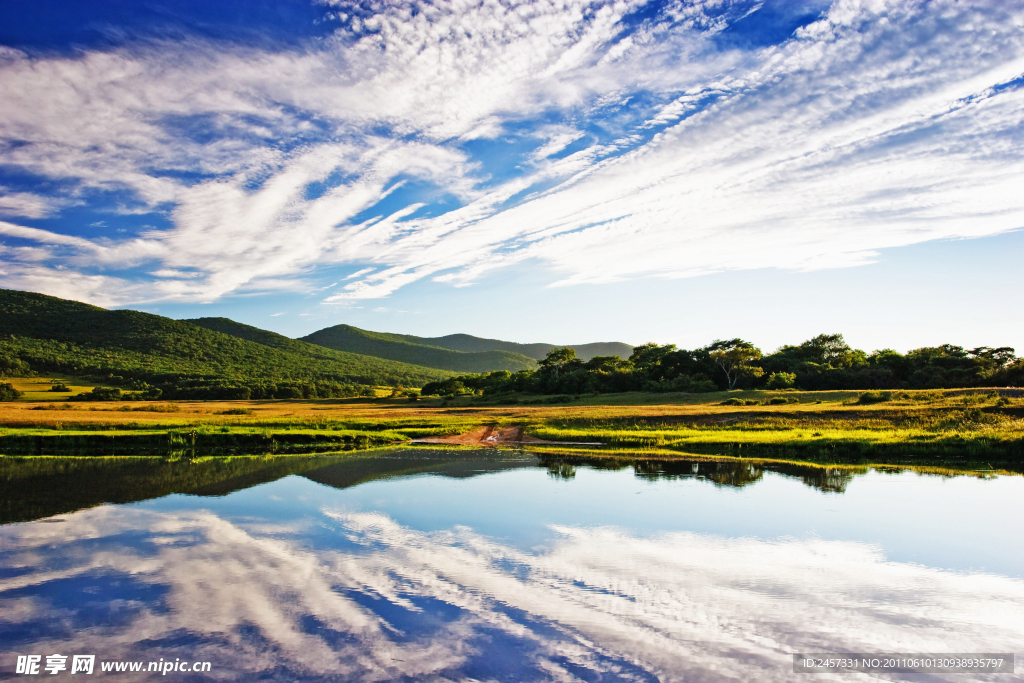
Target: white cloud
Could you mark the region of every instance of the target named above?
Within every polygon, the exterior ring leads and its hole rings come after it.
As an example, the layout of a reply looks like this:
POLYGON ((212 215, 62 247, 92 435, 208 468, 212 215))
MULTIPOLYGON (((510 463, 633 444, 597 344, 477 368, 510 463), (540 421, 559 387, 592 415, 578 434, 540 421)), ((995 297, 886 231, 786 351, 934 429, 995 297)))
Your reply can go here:
POLYGON ((1020 129, 1024 123, 1024 7, 1019 2, 973 6, 946 0, 929 3, 837 0, 823 17, 781 45, 746 51, 716 48, 715 36, 754 7, 740 2, 674 3, 635 30, 624 33, 622 20, 636 4, 578 1, 565 3, 449 4, 382 2, 372 18, 334 2, 345 21, 335 36, 307 50, 270 52, 197 40, 157 42, 69 57, 31 56, 6 48, 0 55, 0 156, 4 164, 74 188, 64 197, 13 192, 0 195, 0 209, 31 219, 51 214, 64 202, 87 202, 91 192, 127 190, 120 212, 165 211, 174 225, 126 240, 73 238, 24 227, 3 233, 50 246, 32 251, 5 249, 2 258, 23 261, 20 281, 1 275, 4 286, 23 285, 30 264, 56 263, 120 283, 97 271, 145 264, 159 279, 106 292, 106 300, 207 299, 260 288, 301 287, 314 268, 340 264, 366 265, 326 300, 381 297, 426 277, 463 286, 489 270, 533 257, 552 266, 563 285, 641 277, 685 277, 729 269, 846 267, 871 262, 879 249, 941 238, 979 237, 1024 226, 1020 129), (532 141, 517 172, 491 177, 491 160, 464 141, 510 136, 532 141), (412 178, 463 204, 439 213, 422 196, 395 205, 412 178), (582 137, 587 123, 612 135, 558 160, 549 157, 582 137))
POLYGON ((23 239, 31 240, 47 244, 73 246, 86 250, 97 251, 102 248, 88 239, 65 235, 35 228, 27 227, 0 221, 0 234, 23 239))
POLYGON ((162 269, 160 270, 151 272, 150 275, 162 278, 182 278, 189 279, 199 277, 200 273, 169 269, 162 269))
POLYGON ((42 218, 54 212, 56 203, 50 198, 32 193, 10 191, 7 187, 0 186, 0 215, 7 216, 15 216, 29 218, 42 218))
POLYGON ((375 270, 375 268, 373 267, 362 269, 343 278, 345 280, 347 280, 363 276, 375 270))
MULTIPOLYGON (((7 287, 12 289, 37 292, 66 299, 107 307, 120 305, 127 301, 137 301, 152 297, 151 289, 147 285, 116 277, 101 275, 89 275, 59 266, 54 267, 17 261, 5 263, 0 259, 0 281, 7 287)), ((0 256, 4 255, 5 251, 0 251, 0 256)))
POLYGON ((532 153, 532 157, 537 160, 541 160, 561 151, 586 134, 567 126, 547 126, 535 132, 535 136, 547 141, 532 153))
POLYGON ((474 221, 431 245, 435 258, 419 249, 406 257, 411 265, 461 268, 443 278, 449 281, 470 280, 486 269, 530 257, 542 258, 567 274, 561 283, 604 282, 639 276, 685 277, 728 269, 775 267, 805 269, 843 267, 870 262, 877 249, 940 238, 981 236, 1024 226, 1024 197, 1014 190, 1024 169, 1018 149, 1024 106, 1021 89, 992 89, 1023 73, 1020 9, 1014 21, 976 13, 972 29, 989 32, 993 42, 980 57, 973 34, 959 31, 952 47, 940 27, 940 8, 947 16, 955 8, 917 5, 888 8, 884 23, 845 3, 803 33, 828 39, 804 38, 760 53, 759 69, 713 84, 721 99, 624 155, 603 160, 586 159, 578 174, 533 200, 474 221))

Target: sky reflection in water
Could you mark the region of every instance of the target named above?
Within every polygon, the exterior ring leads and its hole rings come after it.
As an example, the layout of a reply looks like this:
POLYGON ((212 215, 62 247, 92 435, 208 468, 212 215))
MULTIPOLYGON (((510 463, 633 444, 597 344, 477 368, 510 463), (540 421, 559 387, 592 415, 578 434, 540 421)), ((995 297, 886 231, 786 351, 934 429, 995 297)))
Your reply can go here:
MULTIPOLYGON (((872 472, 855 478, 842 494, 818 491, 795 478, 771 472, 739 489, 694 478, 642 478, 632 471, 542 467, 528 454, 431 455, 394 452, 391 469, 420 473, 359 482, 344 461, 216 497, 176 495, 129 505, 107 505, 63 515, 64 523, 33 522, 0 526, 0 679, 13 676, 15 653, 96 653, 99 660, 178 658, 212 661, 211 678, 222 680, 589 680, 786 681, 810 677, 791 673, 791 652, 1015 652, 1024 655, 1024 560, 1020 524, 1024 479, 1014 476, 986 480, 872 472)), ((1020 675, 904 677, 908 680, 1024 680, 1020 675)), ((823 675, 813 680, 857 680, 857 675, 823 675)))

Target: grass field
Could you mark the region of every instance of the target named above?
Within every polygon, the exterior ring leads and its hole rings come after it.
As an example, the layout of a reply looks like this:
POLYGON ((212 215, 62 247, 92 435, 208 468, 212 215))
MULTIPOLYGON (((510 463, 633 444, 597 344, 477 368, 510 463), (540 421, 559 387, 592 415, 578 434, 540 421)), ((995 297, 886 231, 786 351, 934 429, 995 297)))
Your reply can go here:
MULTIPOLYGON (((11 384, 14 388, 23 393, 22 402, 55 401, 60 401, 79 394, 91 392, 95 384, 85 383, 79 378, 52 375, 45 378, 36 377, 30 378, 8 378, 3 381, 11 384), (69 392, 54 392, 50 390, 56 381, 62 383, 72 391, 69 392)), ((3 404, 0 404, 0 411, 3 411, 3 404)))
MULTIPOLYGON (((413 438, 463 433, 484 425, 522 426, 528 434, 549 441, 596 441, 605 444, 604 454, 667 458, 686 455, 768 457, 783 460, 854 463, 920 463, 938 467, 945 461, 986 461, 1013 469, 1024 463, 1024 398, 998 395, 994 390, 904 391, 892 399, 875 403, 860 403, 860 392, 735 392, 708 394, 625 394, 561 398, 562 403, 551 403, 551 397, 510 397, 501 402, 476 396, 453 400, 353 399, 189 402, 64 402, 66 395, 47 392, 52 377, 13 380, 25 396, 20 401, 0 403, 0 454, 149 454, 187 450, 203 453, 319 452, 397 443, 413 438), (721 405, 726 399, 737 399, 757 405, 721 405), (791 401, 777 405, 765 404, 774 398, 791 401)), ((92 388, 71 383, 77 393, 92 388)))

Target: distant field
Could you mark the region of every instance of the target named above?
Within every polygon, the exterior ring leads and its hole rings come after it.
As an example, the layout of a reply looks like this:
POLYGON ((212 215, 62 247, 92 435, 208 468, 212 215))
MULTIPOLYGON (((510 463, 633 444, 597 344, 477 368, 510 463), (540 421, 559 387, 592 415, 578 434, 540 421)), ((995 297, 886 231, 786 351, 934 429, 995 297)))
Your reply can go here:
MULTIPOLYGON (((79 378, 52 376, 44 378, 8 378, 3 381, 12 384, 15 389, 24 393, 21 401, 59 401, 83 393, 88 393, 97 385, 85 383, 79 378), (69 392, 57 392, 49 391, 56 381, 62 383, 72 391, 69 392)), ((0 402, 0 415, 5 404, 0 402)))

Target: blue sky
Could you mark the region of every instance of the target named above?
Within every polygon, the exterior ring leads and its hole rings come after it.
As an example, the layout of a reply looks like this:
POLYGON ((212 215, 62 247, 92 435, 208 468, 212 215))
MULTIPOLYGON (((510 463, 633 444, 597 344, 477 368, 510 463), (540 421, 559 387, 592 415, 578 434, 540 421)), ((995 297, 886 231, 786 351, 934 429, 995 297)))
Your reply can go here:
POLYGON ((478 2, 209 1, 75 2, 7 0, 0 44, 0 286, 182 317, 221 315, 296 337, 341 321, 376 330, 428 335, 462 332, 526 342, 657 341, 692 347, 738 335, 768 350, 824 332, 842 332, 856 347, 905 349, 944 343, 1024 346, 1019 300, 1024 233, 1024 2, 769 1, 765 0, 478 2))

